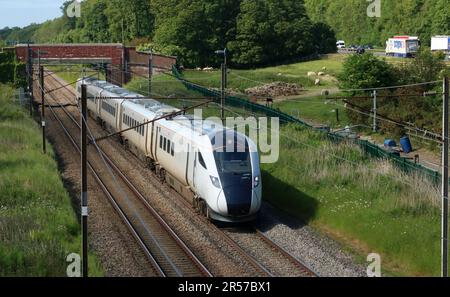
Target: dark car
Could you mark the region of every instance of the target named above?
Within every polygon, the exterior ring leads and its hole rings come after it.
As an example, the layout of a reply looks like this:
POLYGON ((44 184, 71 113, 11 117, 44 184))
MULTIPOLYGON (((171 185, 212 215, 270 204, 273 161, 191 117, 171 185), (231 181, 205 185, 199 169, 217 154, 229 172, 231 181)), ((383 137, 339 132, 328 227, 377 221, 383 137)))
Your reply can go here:
POLYGON ((365 51, 364 47, 361 47, 361 46, 356 49, 357 54, 364 54, 365 52, 365 51))

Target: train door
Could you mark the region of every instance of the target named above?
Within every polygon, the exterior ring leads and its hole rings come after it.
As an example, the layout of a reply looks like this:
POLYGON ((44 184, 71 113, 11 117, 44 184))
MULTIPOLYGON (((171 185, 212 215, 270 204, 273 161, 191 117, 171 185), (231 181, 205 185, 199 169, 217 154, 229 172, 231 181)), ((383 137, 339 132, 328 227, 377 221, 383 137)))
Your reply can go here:
POLYGON ((187 155, 188 153, 187 159, 186 174, 188 183, 191 187, 195 189, 196 188, 195 183, 195 178, 194 180, 195 175, 196 159, 196 152, 193 147, 190 143, 187 143, 187 155))
POLYGON ((200 150, 196 150, 196 159, 194 171, 194 183, 198 192, 202 198, 203 198, 207 197, 207 193, 202 191, 207 187, 196 187, 198 186, 205 183, 210 181, 210 178, 207 170, 207 166, 203 156, 200 150))

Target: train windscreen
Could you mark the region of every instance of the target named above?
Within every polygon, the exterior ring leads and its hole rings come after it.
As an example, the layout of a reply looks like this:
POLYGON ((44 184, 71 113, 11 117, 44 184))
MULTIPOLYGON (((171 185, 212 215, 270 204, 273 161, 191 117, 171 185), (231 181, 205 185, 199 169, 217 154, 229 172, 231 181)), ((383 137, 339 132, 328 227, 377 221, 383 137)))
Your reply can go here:
POLYGON ((252 172, 250 155, 248 142, 244 136, 239 135, 233 131, 229 131, 225 133, 220 132, 214 137, 211 140, 214 150, 214 156, 219 173, 227 173, 244 174, 252 172))

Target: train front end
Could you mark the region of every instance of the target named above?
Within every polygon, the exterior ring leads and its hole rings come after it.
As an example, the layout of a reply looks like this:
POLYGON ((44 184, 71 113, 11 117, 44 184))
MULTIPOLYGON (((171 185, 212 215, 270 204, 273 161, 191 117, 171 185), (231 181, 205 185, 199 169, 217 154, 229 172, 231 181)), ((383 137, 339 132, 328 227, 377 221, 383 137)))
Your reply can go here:
POLYGON ((255 220, 261 208, 262 191, 261 176, 257 147, 252 140, 239 133, 233 131, 229 131, 223 135, 223 141, 219 141, 217 136, 212 139, 214 161, 217 172, 217 177, 212 176, 211 180, 217 189, 215 198, 216 204, 211 205, 209 212, 209 217, 214 220, 225 222, 246 222, 255 220))

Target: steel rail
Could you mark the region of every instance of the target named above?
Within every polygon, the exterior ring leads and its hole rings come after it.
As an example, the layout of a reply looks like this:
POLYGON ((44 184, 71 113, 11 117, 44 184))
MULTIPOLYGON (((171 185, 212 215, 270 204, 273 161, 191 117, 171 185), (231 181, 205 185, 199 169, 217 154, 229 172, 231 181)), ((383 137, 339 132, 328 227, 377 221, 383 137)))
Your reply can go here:
MULTIPOLYGON (((88 166, 96 181, 99 185, 104 193, 107 197, 112 205, 127 227, 142 249, 144 253, 149 260, 151 264, 158 274, 160 276, 166 277, 166 275, 141 238, 134 228, 122 209, 117 203, 108 189, 100 177, 97 173, 92 166, 90 162, 88 162, 88 166)), ((69 140, 74 148, 80 153, 82 153, 78 145, 74 139, 70 134, 60 119, 56 114, 52 107, 50 107, 51 112, 60 125, 69 140)))
POLYGON ((290 253, 267 236, 261 231, 259 229, 255 228, 255 233, 264 241, 279 252, 292 263, 307 274, 311 276, 318 276, 320 275, 312 270, 314 269, 311 268, 302 261, 290 253))
MULTIPOLYGON (((190 260, 203 275, 209 277, 213 275, 208 270, 185 244, 181 239, 159 215, 154 208, 149 205, 145 198, 134 186, 119 169, 113 161, 108 157, 104 151, 100 149, 101 154, 112 168, 139 199, 150 212, 151 214, 176 243, 184 252, 190 260)), ((126 216, 104 183, 102 183, 103 187, 107 192, 108 198, 112 198, 112 202, 116 209, 118 208, 127 222, 127 226, 133 228, 132 234, 138 236, 138 242, 143 244, 145 246, 144 250, 149 251, 138 234, 128 218, 126 216)), ((66 109, 67 108, 61 107, 66 114, 79 129, 80 125, 66 109)), ((50 94, 53 100, 57 102, 52 94, 50 94)), ((94 170, 91 164, 90 165, 91 170, 94 170)), ((160 267, 158 272, 163 271, 160 267)), ((57 117, 54 111, 51 112, 57 117)), ((63 125, 59 118, 58 121, 63 125)), ((151 253, 150 256, 154 259, 151 253)))

